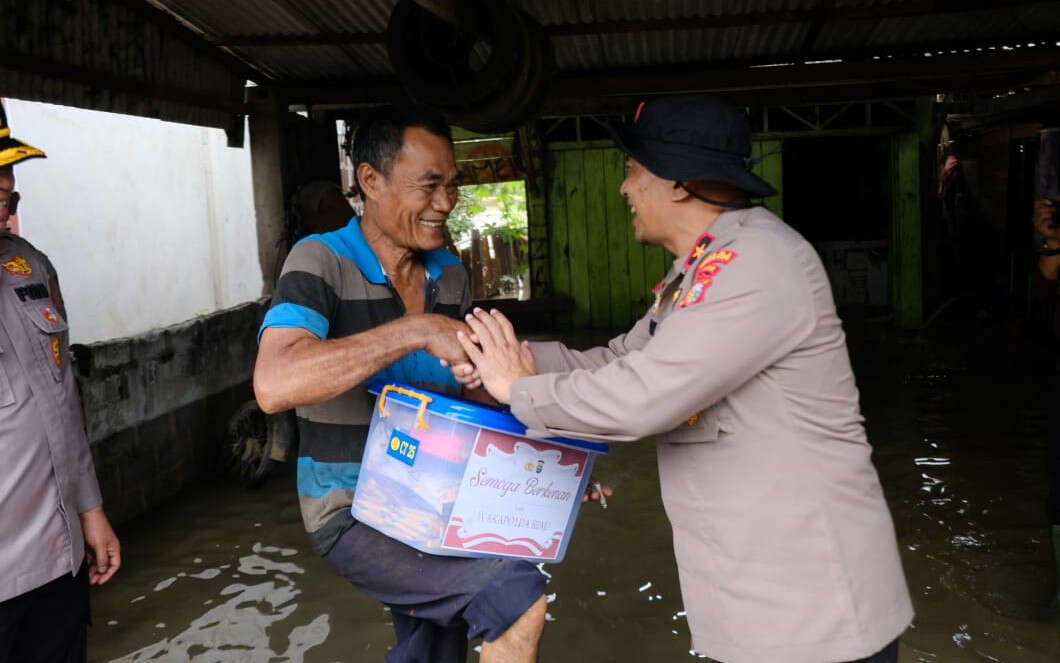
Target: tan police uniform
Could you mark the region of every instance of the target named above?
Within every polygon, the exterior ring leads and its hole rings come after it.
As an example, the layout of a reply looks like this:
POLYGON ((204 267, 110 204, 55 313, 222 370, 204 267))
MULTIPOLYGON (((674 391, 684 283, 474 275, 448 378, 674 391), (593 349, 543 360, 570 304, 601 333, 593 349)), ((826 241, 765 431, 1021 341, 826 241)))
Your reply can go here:
POLYGON ((695 649, 726 663, 820 663, 855 660, 875 654, 909 626, 913 613, 898 553, 893 524, 871 459, 844 336, 825 271, 811 244, 763 207, 722 213, 688 256, 679 258, 656 290, 656 304, 632 329, 606 346, 579 353, 556 343, 531 344, 540 375, 520 379, 512 385, 512 412, 537 435, 595 436, 613 442, 655 437, 663 502, 671 524, 682 593, 695 649))
POLYGON ((55 272, 47 258, 26 240, 4 232, 0 236, 0 460, 0 597, 0 601, 21 595, 64 575, 77 573, 84 559, 84 541, 79 515, 100 505, 102 501, 84 428, 76 384, 69 360, 67 324, 55 272))

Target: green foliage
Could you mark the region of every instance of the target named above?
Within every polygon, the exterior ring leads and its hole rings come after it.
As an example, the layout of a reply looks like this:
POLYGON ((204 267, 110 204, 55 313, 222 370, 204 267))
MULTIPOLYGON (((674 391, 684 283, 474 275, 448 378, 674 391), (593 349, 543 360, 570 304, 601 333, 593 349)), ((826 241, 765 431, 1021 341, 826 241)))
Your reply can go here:
POLYGON ((496 233, 508 239, 521 239, 527 237, 527 207, 525 186, 522 181, 505 182, 473 185, 461 187, 460 200, 448 218, 448 228, 455 241, 459 242, 468 238, 475 227, 483 233, 488 234, 496 233), (475 218, 487 210, 494 207, 499 210, 501 218, 500 223, 484 222, 476 223, 475 218))

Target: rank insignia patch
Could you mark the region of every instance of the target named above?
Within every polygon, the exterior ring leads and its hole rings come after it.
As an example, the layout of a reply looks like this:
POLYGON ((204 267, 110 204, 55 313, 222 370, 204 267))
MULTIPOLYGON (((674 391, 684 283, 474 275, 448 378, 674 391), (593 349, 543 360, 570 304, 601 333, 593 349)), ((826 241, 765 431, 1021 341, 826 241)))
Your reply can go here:
POLYGON ((61 367, 62 365, 62 359, 60 349, 60 342, 57 336, 51 339, 51 351, 53 360, 56 366, 61 367))
POLYGON ((4 270, 11 274, 18 276, 27 276, 32 275, 33 271, 31 266, 26 259, 20 256, 16 256, 10 260, 0 263, 4 270))
POLYGON ((697 239, 696 243, 684 263, 684 270, 689 267, 705 253, 708 246, 714 240, 714 236, 709 233, 705 233, 697 239))
POLYGON ((724 265, 728 264, 737 257, 737 253, 731 250, 725 249, 712 252, 706 256, 698 266, 694 275, 694 283, 677 307, 681 309, 702 302, 707 291, 713 283, 714 277, 721 272, 724 265))

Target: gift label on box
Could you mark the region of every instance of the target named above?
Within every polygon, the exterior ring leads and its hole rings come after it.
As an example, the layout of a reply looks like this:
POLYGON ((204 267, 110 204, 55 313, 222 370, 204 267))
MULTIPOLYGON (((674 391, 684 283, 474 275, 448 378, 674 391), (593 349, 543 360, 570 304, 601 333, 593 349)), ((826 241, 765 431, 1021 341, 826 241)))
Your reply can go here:
POLYGON ((572 509, 580 499, 589 457, 587 452, 544 442, 533 441, 482 428, 467 464, 459 493, 445 530, 442 547, 449 550, 551 560, 558 558, 570 525, 572 509))

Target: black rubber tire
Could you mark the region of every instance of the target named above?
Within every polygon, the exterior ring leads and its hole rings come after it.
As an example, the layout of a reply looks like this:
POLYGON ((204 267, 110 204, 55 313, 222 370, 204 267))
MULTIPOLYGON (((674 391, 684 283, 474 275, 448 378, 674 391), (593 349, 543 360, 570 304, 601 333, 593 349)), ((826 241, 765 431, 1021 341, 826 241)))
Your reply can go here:
POLYGON ((399 0, 391 13, 387 33, 387 46, 391 64, 411 97, 418 102, 443 108, 458 109, 473 107, 480 101, 506 87, 512 72, 519 63, 519 51, 513 47, 521 29, 515 13, 506 3, 495 0, 470 0, 483 33, 476 39, 459 35, 452 26, 411 0, 399 0), (492 49, 483 67, 476 72, 470 65, 471 50, 478 39, 487 42, 492 49))
POLYGON ((222 447, 222 465, 227 475, 233 477, 245 488, 258 488, 272 472, 276 464, 270 457, 271 447, 265 413, 261 411, 256 402, 252 400, 241 405, 229 420, 227 431, 222 447))
POLYGON ((537 22, 525 12, 519 11, 517 15, 521 26, 521 40, 523 44, 519 69, 510 88, 487 100, 477 108, 467 111, 450 112, 448 117, 454 124, 479 133, 499 133, 513 130, 524 124, 536 114, 548 90, 556 70, 554 51, 549 37, 537 22))

